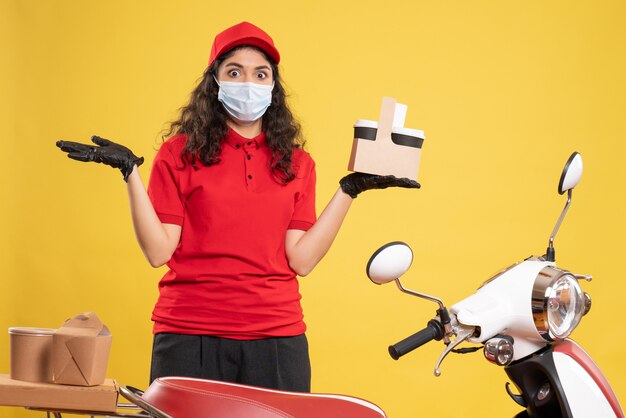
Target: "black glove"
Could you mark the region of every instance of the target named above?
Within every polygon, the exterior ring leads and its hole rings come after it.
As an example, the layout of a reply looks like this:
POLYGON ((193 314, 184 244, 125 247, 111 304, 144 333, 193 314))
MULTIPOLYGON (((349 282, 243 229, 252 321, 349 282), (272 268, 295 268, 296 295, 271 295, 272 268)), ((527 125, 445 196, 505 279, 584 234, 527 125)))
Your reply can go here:
POLYGON ((99 146, 88 145, 69 141, 57 141, 56 144, 61 150, 68 153, 68 157, 79 161, 88 162, 92 161, 98 163, 102 163, 121 170, 123 175, 124 181, 128 182, 128 177, 132 172, 134 165, 139 166, 144 162, 144 158, 135 156, 128 148, 97 136, 92 136, 91 140, 99 146))
POLYGON ((372 189, 384 189, 390 187, 414 188, 418 189, 422 186, 418 182, 405 178, 398 178, 392 175, 375 175, 356 172, 348 175, 342 178, 339 183, 342 190, 353 198, 356 198, 358 194, 364 191, 372 189))

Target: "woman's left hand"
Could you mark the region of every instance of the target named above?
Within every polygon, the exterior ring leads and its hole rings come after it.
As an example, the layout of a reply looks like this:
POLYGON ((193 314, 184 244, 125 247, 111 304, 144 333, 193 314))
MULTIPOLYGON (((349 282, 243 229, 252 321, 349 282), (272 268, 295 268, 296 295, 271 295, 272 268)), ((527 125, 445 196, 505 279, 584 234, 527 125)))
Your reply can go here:
POLYGON ((339 182, 342 190, 347 194, 353 198, 356 198, 358 194, 364 191, 374 189, 384 189, 390 187, 397 187, 418 189, 422 186, 418 182, 405 178, 398 178, 392 175, 377 175, 355 172, 343 177, 339 182))

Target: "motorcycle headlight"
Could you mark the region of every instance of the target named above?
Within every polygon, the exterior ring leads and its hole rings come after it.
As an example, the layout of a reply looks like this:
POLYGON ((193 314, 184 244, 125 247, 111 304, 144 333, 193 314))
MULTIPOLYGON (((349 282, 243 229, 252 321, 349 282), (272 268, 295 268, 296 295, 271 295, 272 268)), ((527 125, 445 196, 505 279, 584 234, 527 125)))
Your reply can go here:
POLYGON ((569 272, 552 267, 545 267, 538 275, 535 281, 532 294, 532 312, 536 328, 540 335, 547 341, 561 340, 567 338, 579 323, 585 310, 584 294, 576 278, 569 272))

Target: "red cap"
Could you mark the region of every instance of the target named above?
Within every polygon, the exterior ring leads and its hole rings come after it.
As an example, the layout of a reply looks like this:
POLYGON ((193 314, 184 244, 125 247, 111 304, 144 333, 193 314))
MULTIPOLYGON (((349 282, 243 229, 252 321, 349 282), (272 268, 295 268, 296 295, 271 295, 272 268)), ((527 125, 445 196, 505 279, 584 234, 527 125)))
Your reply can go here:
POLYGON ((257 47, 263 51, 273 60, 278 64, 280 60, 280 55, 273 42, 272 38, 264 31, 252 24, 244 21, 227 29, 216 35, 211 50, 209 61, 209 66, 213 63, 216 58, 238 46, 243 45, 249 45, 257 47))

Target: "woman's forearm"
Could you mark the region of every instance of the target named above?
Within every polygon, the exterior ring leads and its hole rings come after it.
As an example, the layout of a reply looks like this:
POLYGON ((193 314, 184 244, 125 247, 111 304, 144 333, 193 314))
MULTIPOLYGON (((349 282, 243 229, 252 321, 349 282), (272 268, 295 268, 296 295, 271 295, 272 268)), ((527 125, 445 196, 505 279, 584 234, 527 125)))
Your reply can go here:
POLYGON ((154 267, 158 267, 166 263, 171 257, 179 242, 181 231, 181 227, 177 225, 161 223, 155 211, 140 177, 136 166, 128 179, 127 186, 131 215, 136 237, 140 247, 149 263, 154 267))
POLYGON ((335 194, 321 214, 316 223, 307 232, 301 231, 291 230, 287 232, 286 247, 287 257, 291 268, 300 276, 305 276, 314 268, 328 251, 336 236, 351 205, 353 199, 339 188, 335 194))

